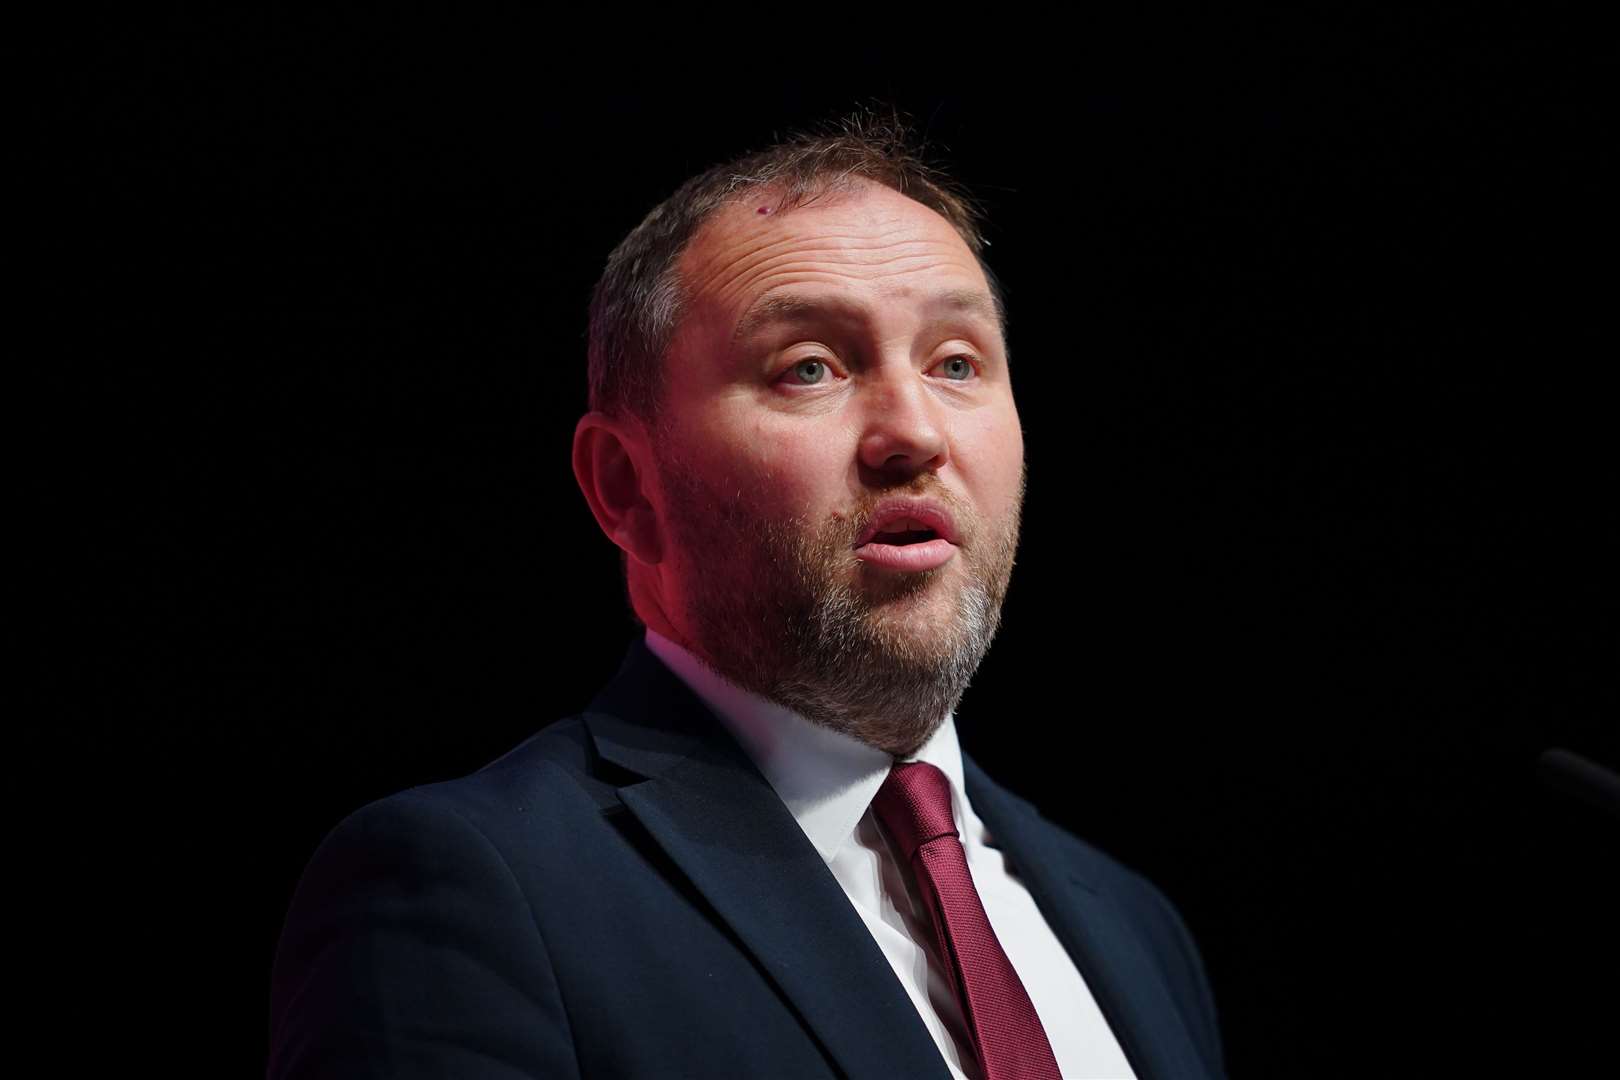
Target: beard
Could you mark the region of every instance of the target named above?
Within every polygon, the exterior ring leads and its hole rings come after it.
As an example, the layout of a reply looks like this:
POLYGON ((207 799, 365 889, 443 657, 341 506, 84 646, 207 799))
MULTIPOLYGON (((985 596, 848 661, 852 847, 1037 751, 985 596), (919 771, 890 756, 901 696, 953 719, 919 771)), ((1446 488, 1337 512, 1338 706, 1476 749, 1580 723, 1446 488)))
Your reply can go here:
POLYGON ((1013 509, 1003 521, 980 522, 929 473, 877 493, 848 517, 839 513, 820 523, 805 516, 773 517, 747 487, 712 488, 700 470, 665 452, 658 456, 668 527, 682 579, 682 613, 693 653, 720 677, 828 728, 899 757, 913 755, 955 710, 995 637, 1015 560, 1027 471, 1022 469, 1013 509), (949 509, 960 532, 957 557, 929 571, 899 572, 871 567, 854 557, 854 542, 879 500, 894 497, 930 498, 949 509))

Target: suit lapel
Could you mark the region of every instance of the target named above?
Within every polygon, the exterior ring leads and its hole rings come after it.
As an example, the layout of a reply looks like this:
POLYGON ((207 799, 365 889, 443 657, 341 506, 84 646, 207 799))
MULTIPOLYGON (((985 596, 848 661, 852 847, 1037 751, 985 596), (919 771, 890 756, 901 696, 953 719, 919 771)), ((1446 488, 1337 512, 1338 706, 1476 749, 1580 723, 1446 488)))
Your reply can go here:
POLYGON ((850 1076, 948 1077, 942 1058, 910 1000, 829 869, 762 774, 704 704, 639 639, 633 643, 615 680, 593 701, 584 720, 602 757, 645 778, 617 788, 622 803, 701 893, 778 986, 841 1069, 850 1076))
POLYGON ((1033 806, 992 782, 973 760, 964 754, 965 779, 970 801, 998 844, 1009 856, 1016 871, 1080 971, 1118 1039, 1139 1080, 1203 1078, 1209 1075, 1157 970, 1159 965, 1147 954, 1112 900, 1060 845, 1056 827, 1042 819, 1033 806))

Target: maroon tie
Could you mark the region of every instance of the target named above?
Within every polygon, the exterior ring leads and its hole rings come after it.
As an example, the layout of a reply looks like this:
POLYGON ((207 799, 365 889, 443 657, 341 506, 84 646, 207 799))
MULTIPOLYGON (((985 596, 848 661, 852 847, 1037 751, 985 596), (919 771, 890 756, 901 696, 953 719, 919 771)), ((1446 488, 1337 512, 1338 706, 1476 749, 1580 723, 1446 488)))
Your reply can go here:
POLYGON ((939 768, 925 762, 895 763, 871 806, 913 873, 927 903, 938 949, 967 1022, 984 1080, 1060 1080, 1059 1070, 1041 1022, 1023 985, 995 935, 973 883, 953 820, 948 779, 939 768))

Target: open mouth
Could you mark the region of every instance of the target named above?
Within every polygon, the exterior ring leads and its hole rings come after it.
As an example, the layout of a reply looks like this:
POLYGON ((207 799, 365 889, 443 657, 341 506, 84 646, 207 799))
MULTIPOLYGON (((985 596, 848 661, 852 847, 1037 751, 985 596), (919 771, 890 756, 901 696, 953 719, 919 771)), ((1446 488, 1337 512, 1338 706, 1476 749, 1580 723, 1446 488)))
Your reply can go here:
POLYGON ((873 570, 906 573, 917 573, 935 570, 952 561, 957 556, 957 541, 954 522, 944 509, 926 502, 891 500, 878 508, 858 539, 865 538, 855 548, 855 558, 873 570))
POLYGON ((883 570, 899 572, 920 572, 934 570, 950 562, 956 556, 956 547, 936 530, 920 528, 906 528, 875 534, 870 541, 856 549, 855 557, 868 566, 883 570))

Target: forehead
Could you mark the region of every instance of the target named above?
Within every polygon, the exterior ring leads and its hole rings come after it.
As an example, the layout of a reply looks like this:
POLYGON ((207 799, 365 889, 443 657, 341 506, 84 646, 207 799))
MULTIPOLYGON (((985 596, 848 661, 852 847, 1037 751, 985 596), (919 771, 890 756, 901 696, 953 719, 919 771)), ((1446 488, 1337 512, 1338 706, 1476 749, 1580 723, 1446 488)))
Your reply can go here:
POLYGON ((850 191, 829 192, 802 206, 778 211, 776 192, 758 191, 728 204, 702 225, 677 264, 695 317, 728 335, 752 302, 763 296, 811 292, 867 295, 874 300, 912 295, 937 295, 942 291, 989 295, 988 284, 975 256, 950 222, 937 212, 889 188, 867 182, 850 191))

